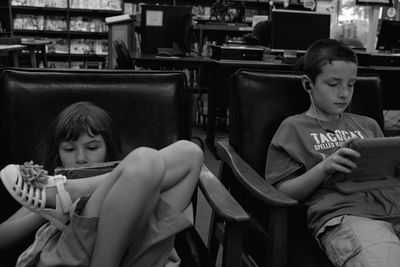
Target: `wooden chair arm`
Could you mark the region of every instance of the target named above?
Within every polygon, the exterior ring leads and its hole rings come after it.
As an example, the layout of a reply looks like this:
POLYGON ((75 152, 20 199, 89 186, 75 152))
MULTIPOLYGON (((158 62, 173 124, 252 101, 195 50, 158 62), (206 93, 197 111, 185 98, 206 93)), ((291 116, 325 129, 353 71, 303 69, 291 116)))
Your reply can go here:
POLYGON ((231 195, 224 186, 207 167, 203 164, 200 176, 199 186, 206 199, 211 207, 222 220, 230 222, 243 222, 249 220, 249 216, 233 197, 231 195))
POLYGON ((217 153, 221 160, 229 166, 238 180, 244 187, 247 190, 253 195, 263 202, 267 204, 280 207, 284 207, 297 205, 297 201, 282 193, 269 183, 262 177, 240 157, 234 149, 227 140, 219 140, 216 145, 217 153))

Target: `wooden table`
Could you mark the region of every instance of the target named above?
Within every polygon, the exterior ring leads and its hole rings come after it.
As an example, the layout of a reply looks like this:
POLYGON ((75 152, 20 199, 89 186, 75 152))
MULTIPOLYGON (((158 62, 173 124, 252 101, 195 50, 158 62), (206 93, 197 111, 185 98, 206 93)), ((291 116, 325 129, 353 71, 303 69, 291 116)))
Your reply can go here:
POLYGON ((12 58, 14 68, 15 67, 19 67, 18 56, 18 52, 23 50, 27 48, 25 45, 16 44, 8 45, 4 45, 0 44, 0 55, 7 54, 5 55, 10 55, 12 58))
POLYGON ((43 62, 43 67, 46 68, 48 67, 46 45, 51 43, 50 41, 46 40, 26 40, 22 39, 21 42, 22 45, 26 46, 26 48, 29 52, 30 55, 31 65, 33 68, 37 68, 38 66, 37 62, 36 53, 38 51, 41 53, 43 62))

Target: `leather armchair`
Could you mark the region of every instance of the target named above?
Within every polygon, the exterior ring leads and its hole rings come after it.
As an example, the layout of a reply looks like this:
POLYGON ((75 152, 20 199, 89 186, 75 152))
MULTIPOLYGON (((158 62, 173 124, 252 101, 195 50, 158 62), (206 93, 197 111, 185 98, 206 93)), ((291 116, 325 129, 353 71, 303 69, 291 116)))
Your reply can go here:
MULTIPOLYGON (((302 86, 300 72, 280 72, 249 70, 239 70, 230 78, 230 113, 229 140, 219 140, 216 145, 218 155, 221 159, 219 178, 250 216, 250 223, 244 234, 243 261, 249 266, 274 266, 332 266, 307 229, 305 210, 293 199, 280 192, 273 186, 265 181, 264 176, 267 151, 270 142, 282 120, 291 115, 303 112, 309 107, 309 98, 302 86)), ((358 77, 351 106, 351 112, 365 115, 374 118, 383 129, 383 123, 382 102, 380 80, 378 76, 365 74, 358 77)), ((214 239, 210 238, 211 242, 210 247, 212 255, 216 255, 218 248, 214 239)), ((210 228, 218 228, 219 220, 214 220, 210 228)))
MULTIPOLYGON (((34 148, 51 120, 65 107, 77 101, 91 101, 109 112, 125 144, 132 149, 143 145, 159 149, 179 139, 189 139, 191 134, 188 92, 185 74, 181 72, 102 70, 66 70, 22 69, 6 68, 0 71, 0 138, 2 152, 0 156, 0 168, 10 163, 22 163, 31 159, 34 148)), ((224 266, 239 266, 237 258, 241 248, 240 243, 231 245, 229 236, 241 237, 241 230, 248 220, 248 216, 219 181, 204 165, 199 184, 199 188, 218 217, 225 221, 227 226, 232 224, 241 226, 236 228, 237 231, 228 233, 223 241, 224 250, 223 254, 227 256, 224 266)), ((208 251, 194 227, 177 234, 175 246, 182 260, 182 266, 211 266, 208 251)), ((20 207, 8 194, 3 187, 0 187, 0 196, 2 209, 0 221, 5 220, 20 207)), ((0 251, 0 261, 2 266, 14 266, 16 258, 29 243, 4 251, 0 251)), ((193 199, 195 203, 197 193, 195 193, 193 199)))

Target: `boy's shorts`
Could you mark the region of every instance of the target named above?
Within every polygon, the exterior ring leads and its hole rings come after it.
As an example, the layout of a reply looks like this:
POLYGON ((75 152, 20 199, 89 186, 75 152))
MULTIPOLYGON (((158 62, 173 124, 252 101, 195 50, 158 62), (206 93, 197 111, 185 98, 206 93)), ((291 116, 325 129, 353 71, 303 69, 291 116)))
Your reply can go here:
POLYGON ((389 222, 349 215, 336 217, 327 222, 319 233, 318 238, 321 246, 325 251, 331 262, 336 266, 344 266, 383 267, 400 266, 400 242, 398 237, 399 233, 399 222, 393 224, 389 222))
MULTIPOLYGON (((83 197, 74 202, 71 208, 70 222, 64 230, 60 231, 48 222, 37 231, 35 241, 25 252, 20 255, 16 266, 53 266, 78 266, 82 267, 90 265, 90 261, 94 246, 98 227, 98 217, 88 218, 79 215, 80 211, 87 202, 88 197, 83 197)), ((160 200, 155 210, 151 216, 146 230, 141 232, 138 236, 132 237, 132 240, 138 240, 138 242, 130 246, 127 251, 120 266, 166 266, 171 261, 179 264, 179 258, 173 249, 175 234, 190 226, 191 222, 180 213, 162 200, 160 200)))

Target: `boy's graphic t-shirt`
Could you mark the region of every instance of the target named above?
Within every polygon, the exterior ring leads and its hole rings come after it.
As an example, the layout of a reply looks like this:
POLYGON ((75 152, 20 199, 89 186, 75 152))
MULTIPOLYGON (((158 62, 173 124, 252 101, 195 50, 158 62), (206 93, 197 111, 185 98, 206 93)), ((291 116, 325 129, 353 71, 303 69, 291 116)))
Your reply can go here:
MULTIPOLYGON (((283 121, 273 138, 268 151, 266 169, 266 180, 273 184, 296 177, 307 171, 340 148, 345 141, 353 137, 363 138, 382 137, 382 132, 378 124, 373 119, 355 114, 345 113, 336 121, 321 121, 324 128, 331 130, 328 132, 321 128, 315 118, 308 117, 305 113, 292 116, 283 121)), ((327 178, 303 204, 308 207, 308 219, 309 227, 315 235, 320 227, 328 220, 337 216, 349 214, 372 218, 389 219, 400 218, 400 187, 380 189, 350 194, 343 194, 334 189, 332 183, 327 178)))

